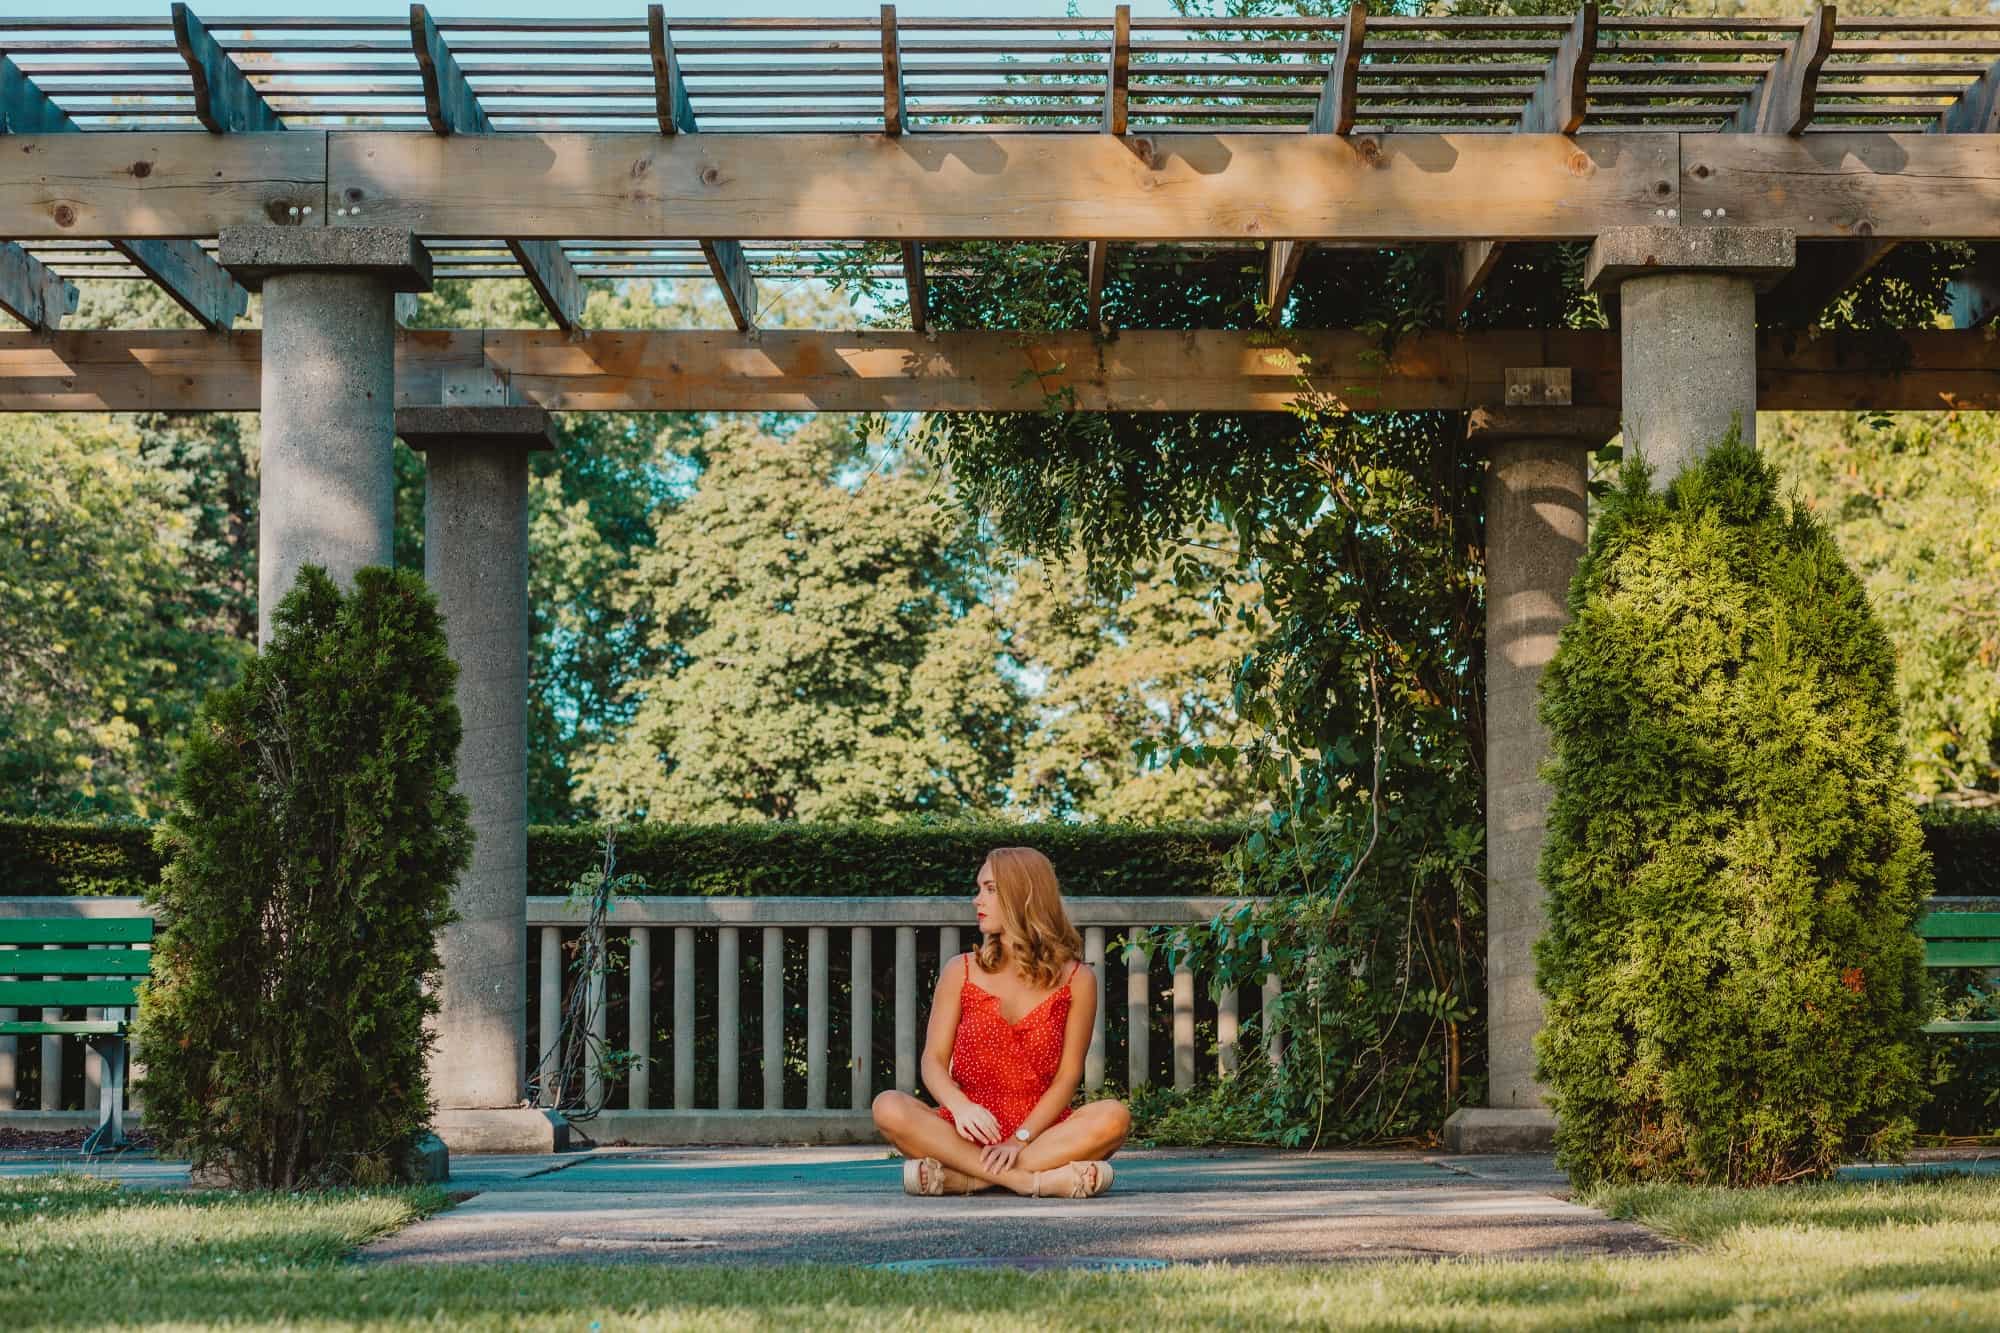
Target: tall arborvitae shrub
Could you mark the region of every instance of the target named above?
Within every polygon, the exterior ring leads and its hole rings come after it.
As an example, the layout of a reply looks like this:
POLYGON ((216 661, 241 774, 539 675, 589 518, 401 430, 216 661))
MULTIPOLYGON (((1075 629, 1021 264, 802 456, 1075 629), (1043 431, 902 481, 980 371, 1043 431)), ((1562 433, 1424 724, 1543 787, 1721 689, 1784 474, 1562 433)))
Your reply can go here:
POLYGON ((239 684, 208 696, 182 756, 176 807, 158 832, 159 848, 169 859, 160 884, 146 895, 163 923, 139 1011, 146 1127, 166 1151, 242 1186, 280 1189, 410 1179, 414 1143, 430 1120, 424 1018, 437 1010, 435 932, 451 918, 449 888, 470 857, 468 809, 453 780, 461 723, 453 695, 456 677, 433 594, 414 572, 364 568, 345 596, 318 567, 308 566, 277 610, 270 645, 249 663, 239 684))
POLYGON ((1534 951, 1548 1014, 1537 1043, 1539 1076, 1553 1093, 1559 1161, 1575 1182, 1654 1180, 1748 1184, 1822 1175, 1847 1158, 1895 1156, 1908 1144, 1921 1081, 1917 1034, 1927 995, 1913 926, 1931 879, 1898 743, 1893 654, 1856 581, 1820 523, 1801 506, 1780 500, 1775 471, 1731 438, 1657 494, 1636 465, 1602 507, 1569 597, 1572 615, 1544 681, 1541 710, 1551 735, 1554 801, 1541 869, 1551 926, 1534 951))

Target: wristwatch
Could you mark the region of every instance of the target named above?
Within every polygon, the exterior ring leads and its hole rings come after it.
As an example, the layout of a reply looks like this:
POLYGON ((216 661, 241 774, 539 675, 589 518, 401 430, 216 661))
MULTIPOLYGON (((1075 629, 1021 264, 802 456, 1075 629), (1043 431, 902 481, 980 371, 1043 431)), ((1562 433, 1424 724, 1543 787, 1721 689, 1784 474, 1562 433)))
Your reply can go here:
POLYGON ((1016 1140, 1025 1145, 1031 1141, 1031 1136, 1025 1125, 1016 1130, 1013 1136, 1016 1140))

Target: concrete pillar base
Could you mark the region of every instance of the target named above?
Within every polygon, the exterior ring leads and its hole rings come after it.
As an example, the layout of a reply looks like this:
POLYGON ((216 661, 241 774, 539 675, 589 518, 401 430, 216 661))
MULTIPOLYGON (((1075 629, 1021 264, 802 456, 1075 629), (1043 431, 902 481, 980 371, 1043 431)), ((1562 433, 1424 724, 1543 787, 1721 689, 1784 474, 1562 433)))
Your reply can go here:
POLYGON ((433 1115, 433 1129, 446 1147, 456 1153, 549 1153, 567 1150, 570 1140, 570 1125, 560 1113, 543 1108, 509 1107, 501 1108, 442 1108, 433 1115))
POLYGON ((1506 1109, 1462 1107, 1447 1119, 1442 1131, 1445 1150, 1454 1155, 1504 1153, 1545 1153, 1553 1151, 1556 1120, 1553 1113, 1545 1108, 1506 1109))

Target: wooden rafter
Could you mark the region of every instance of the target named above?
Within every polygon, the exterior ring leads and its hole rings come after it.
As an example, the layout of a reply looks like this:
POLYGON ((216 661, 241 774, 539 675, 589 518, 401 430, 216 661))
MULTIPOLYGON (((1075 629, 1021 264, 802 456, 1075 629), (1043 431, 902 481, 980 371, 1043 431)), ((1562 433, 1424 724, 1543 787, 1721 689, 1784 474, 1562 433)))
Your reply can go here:
MULTIPOLYGON (((1130 31, 1130 6, 1120 3, 1114 13, 1112 39, 1106 70, 1106 86, 1102 130, 1107 135, 1121 138, 1127 134, 1129 122, 1130 31)), ((1091 330, 1107 332, 1102 310, 1102 293, 1108 266, 1110 239, 1094 238, 1088 242, 1087 268, 1086 323, 1091 330)))
MULTIPOLYGON (((1303 355, 1314 387, 1362 410, 1457 410, 1505 404, 1509 370, 1568 368, 1574 405, 1601 409, 1619 404, 1619 335, 1607 331, 1518 330, 1410 335, 1384 358, 1378 337, 1361 331, 1296 331, 1281 348, 1254 331, 1129 331, 1106 343, 1086 332, 900 332, 623 330, 579 333, 518 330, 406 330, 397 335, 397 405, 447 402, 447 387, 480 377, 502 377, 518 400, 561 411, 1032 411, 1045 409, 1051 392, 1070 390, 1083 411, 1287 411, 1300 392, 1303 355)), ((0 411, 254 411, 259 401, 260 338, 254 330, 219 336, 175 331, 62 331, 0 335, 0 411)), ((1984 332, 1925 331, 1902 334, 1908 370, 1887 371, 1876 347, 1844 352, 1839 340, 1767 335, 1758 340, 1758 402, 1763 409, 2000 410, 2000 365, 1984 332)))
MULTIPOLYGON (((493 125, 423 3, 410 5, 411 42, 422 76, 427 119, 434 133, 441 136, 492 134, 493 125)), ((553 239, 508 239, 506 244, 555 324, 566 332, 578 328, 587 299, 583 283, 557 241, 553 239)))
POLYGON ((78 290, 21 247, 10 242, 0 242, 0 309, 34 331, 47 332, 58 328, 63 317, 77 309, 78 290))
POLYGON ((174 3, 171 16, 176 46, 189 71, 194 93, 197 119, 212 133, 276 132, 286 128, 283 121, 185 3, 174 3))
MULTIPOLYGON (((661 3, 648 5, 649 47, 661 135, 670 138, 699 131, 661 3)), ((703 238, 699 243, 738 330, 747 331, 754 328, 757 306, 754 275, 739 239, 703 238)))
POLYGON ((1814 10, 1790 49, 1781 55, 1738 110, 1727 129, 1741 133, 1801 135, 1813 117, 1818 74, 1831 51, 1836 29, 1836 6, 1827 3, 1814 10))
MULTIPOLYGON (((1587 0, 1575 15, 1523 111, 1517 127, 1519 133, 1573 135, 1581 128, 1587 115, 1589 70, 1597 48, 1599 13, 1595 0, 1587 0)), ((1484 239, 1459 243, 1448 273, 1447 318, 1455 319, 1463 315, 1501 262, 1503 247, 1500 241, 1484 239)))
MULTIPOLYGON (((120 236, 111 238, 114 246, 208 330, 227 330, 248 308, 248 292, 191 240, 166 237, 136 239, 120 236)), ((63 143, 81 146, 101 136, 83 134, 80 127, 7 57, 0 54, 0 131, 12 135, 64 135, 63 143)), ((65 203, 47 211, 60 227, 65 203)), ((131 179, 144 179, 129 161, 123 169, 131 179)))
MULTIPOLYGON (((1309 133, 1349 136, 1355 122, 1358 76, 1365 43, 1367 13, 1364 0, 1352 0, 1344 19, 1340 49, 1322 85, 1309 133)), ((1276 240, 1269 246, 1264 296, 1267 319, 1274 324, 1279 322, 1301 263, 1311 243, 1303 240, 1276 240)))
MULTIPOLYGON (((881 8, 881 29, 885 135, 899 138, 907 128, 906 103, 902 74, 902 64, 895 4, 884 4, 881 8)), ((899 245, 912 329, 922 332, 927 327, 927 298, 922 245, 919 240, 905 240, 899 245)))

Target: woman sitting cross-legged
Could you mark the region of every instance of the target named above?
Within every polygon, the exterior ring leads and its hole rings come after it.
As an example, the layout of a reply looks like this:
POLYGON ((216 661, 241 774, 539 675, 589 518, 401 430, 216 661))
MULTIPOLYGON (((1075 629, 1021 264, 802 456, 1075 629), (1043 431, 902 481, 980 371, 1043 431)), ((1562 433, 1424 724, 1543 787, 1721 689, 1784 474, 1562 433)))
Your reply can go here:
POLYGON ((1114 1177, 1107 1159, 1122 1145, 1130 1127, 1129 1111, 1117 1101, 1095 1101, 1071 1111, 1096 1015, 1095 975, 1081 964, 1081 940, 1063 905, 1053 867, 1044 855, 1026 847, 993 850, 978 872, 975 904, 981 940, 977 951, 944 960, 930 1015, 920 1073, 939 1110, 897 1090, 883 1093, 872 1103, 875 1126, 906 1158, 903 1186, 912 1194, 972 1193, 995 1185, 1028 1196, 1088 1197, 1105 1192, 1114 1177))

